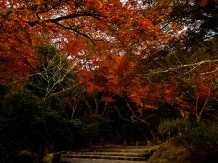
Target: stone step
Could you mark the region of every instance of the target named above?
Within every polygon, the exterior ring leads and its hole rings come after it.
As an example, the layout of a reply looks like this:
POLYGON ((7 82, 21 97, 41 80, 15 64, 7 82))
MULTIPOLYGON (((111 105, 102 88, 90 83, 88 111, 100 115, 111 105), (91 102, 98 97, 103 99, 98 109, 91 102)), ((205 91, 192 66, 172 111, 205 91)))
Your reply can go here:
POLYGON ((114 149, 97 149, 92 152, 114 152, 129 153, 143 153, 147 154, 152 152, 156 150, 158 148, 154 148, 142 149, 116 149, 112 148, 114 149))
POLYGON ((139 157, 143 157, 147 154, 143 153, 129 153, 113 152, 74 152, 76 153, 64 154, 61 156, 66 157, 74 156, 87 155, 101 155, 105 156, 103 155, 114 156, 124 156, 139 157))
POLYGON ((145 146, 138 148, 134 146, 127 146, 129 147, 121 146, 115 146, 105 147, 105 146, 101 148, 97 148, 97 147, 91 150, 83 149, 84 150, 74 151, 67 151, 67 153, 61 155, 61 157, 62 163, 63 163, 72 158, 72 159, 76 158, 87 159, 106 159, 115 160, 142 161, 146 161, 152 155, 154 151, 158 149, 159 146, 145 146))
POLYGON ((123 148, 127 149, 138 148, 146 148, 153 147, 156 145, 148 146, 133 146, 135 145, 130 146, 118 145, 111 145, 97 146, 97 145, 93 147, 100 149, 111 148, 123 148))
POLYGON ((81 158, 85 159, 83 158, 94 159, 107 159, 118 160, 122 160, 137 161, 144 161, 148 159, 144 157, 140 157, 126 156, 119 156, 103 155, 67 155, 63 156, 62 154, 61 161, 62 163, 65 159, 66 158, 81 158))
POLYGON ((95 146, 96 149, 109 149, 107 148, 112 149, 114 148, 115 149, 143 149, 154 148, 158 148, 159 146, 159 145, 145 146, 131 146, 117 145, 106 145, 104 146, 95 146))

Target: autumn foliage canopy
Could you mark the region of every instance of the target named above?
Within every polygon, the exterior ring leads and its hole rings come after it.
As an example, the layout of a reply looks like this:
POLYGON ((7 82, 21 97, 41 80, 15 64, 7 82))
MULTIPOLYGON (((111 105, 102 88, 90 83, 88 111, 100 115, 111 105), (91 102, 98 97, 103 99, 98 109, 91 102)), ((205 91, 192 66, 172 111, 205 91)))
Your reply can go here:
MULTIPOLYGON (((179 104, 188 106, 185 101, 185 97, 186 93, 183 88, 187 88, 187 82, 191 83, 190 87, 195 87, 195 96, 202 97, 207 97, 212 95, 203 95, 202 91, 212 89, 207 85, 202 85, 204 82, 196 86, 196 82, 191 82, 192 77, 184 75, 188 75, 192 72, 196 73, 213 72, 217 65, 215 64, 216 57, 212 58, 214 64, 212 68, 207 65, 211 65, 210 58, 200 55, 196 56, 191 50, 187 53, 183 55, 182 50, 186 48, 179 46, 180 51, 177 56, 171 54, 178 53, 171 46, 173 42, 184 39, 183 29, 186 24, 178 21, 173 21, 170 16, 174 12, 173 5, 174 1, 143 1, 128 0, 124 1, 116 0, 1 0, 0 5, 0 80, 0 85, 10 85, 24 81, 27 77, 35 72, 38 63, 36 50, 36 46, 40 45, 53 44, 62 56, 67 58, 71 64, 74 64, 81 77, 79 83, 86 83, 87 93, 92 93, 93 91, 106 92, 102 98, 102 101, 113 103, 116 97, 127 97, 137 104, 140 109, 157 109, 157 101, 166 101, 170 104, 179 104), (189 60, 186 54, 190 54, 193 60, 189 60), (160 52, 169 50, 168 54, 160 52)), ((208 2, 203 0, 197 3, 201 7, 207 6, 208 2)), ((206 77, 202 77, 200 80, 205 81, 206 77)))

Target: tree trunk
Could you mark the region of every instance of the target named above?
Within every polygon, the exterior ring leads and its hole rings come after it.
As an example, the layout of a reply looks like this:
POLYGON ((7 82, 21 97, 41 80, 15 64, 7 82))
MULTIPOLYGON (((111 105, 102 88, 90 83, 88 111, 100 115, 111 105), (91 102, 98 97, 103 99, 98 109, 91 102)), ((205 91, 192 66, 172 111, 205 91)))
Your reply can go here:
POLYGON ((131 144, 133 144, 135 139, 134 140, 135 132, 135 125, 132 125, 132 129, 131 138, 130 138, 131 140, 131 144))
POLYGON ((92 146, 92 140, 90 138, 89 143, 89 148, 93 147, 92 146))
POLYGON ((151 133, 154 144, 158 143, 157 142, 157 135, 154 130, 152 126, 148 126, 149 132, 151 133))
POLYGON ((144 132, 142 132, 145 142, 145 145, 147 145, 148 138, 147 137, 146 133, 144 132))
POLYGON ((43 148, 40 148, 37 153, 37 157, 35 161, 33 162, 37 163, 41 163, 43 159, 44 155, 43 157, 44 150, 43 152, 43 148))
POLYGON ((144 132, 144 131, 141 127, 137 126, 142 133, 145 141, 145 145, 147 145, 148 138, 146 132, 144 132))
POLYGON ((209 95, 206 101, 201 109, 200 114, 199 112, 198 116, 196 112, 197 122, 200 122, 203 114, 204 110, 206 107, 209 101, 209 95))
POLYGON ((89 111, 89 115, 93 114, 92 113, 92 107, 88 101, 86 100, 85 99, 86 106, 87 106, 89 111))

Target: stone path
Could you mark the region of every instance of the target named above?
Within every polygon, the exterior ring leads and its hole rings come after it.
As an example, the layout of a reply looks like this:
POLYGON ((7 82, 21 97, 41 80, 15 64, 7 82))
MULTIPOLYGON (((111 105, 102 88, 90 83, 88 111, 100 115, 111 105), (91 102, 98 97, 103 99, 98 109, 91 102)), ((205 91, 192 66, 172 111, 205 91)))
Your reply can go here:
POLYGON ((132 161, 120 160, 116 160, 100 159, 89 159, 73 158, 66 158, 62 160, 62 163, 149 163, 146 161, 132 161))
POLYGON ((106 146, 102 147, 99 147, 92 151, 69 151, 65 154, 61 154, 61 163, 110 163, 149 163, 145 160, 149 160, 148 159, 159 146, 142 146, 138 147, 134 146, 106 146))

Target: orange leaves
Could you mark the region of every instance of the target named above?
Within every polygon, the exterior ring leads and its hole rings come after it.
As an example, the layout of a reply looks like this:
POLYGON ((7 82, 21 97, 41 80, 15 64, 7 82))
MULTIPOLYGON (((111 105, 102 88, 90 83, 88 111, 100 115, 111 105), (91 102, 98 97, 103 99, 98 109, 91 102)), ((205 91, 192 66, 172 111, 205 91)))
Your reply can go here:
POLYGON ((206 6, 206 5, 208 2, 208 0, 201 0, 199 4, 201 7, 206 6))
POLYGON ((109 97, 102 97, 102 101, 107 102, 112 102, 112 103, 116 101, 109 97))
POLYGON ((176 102, 180 107, 188 109, 192 109, 192 108, 187 102, 182 100, 183 99, 178 99, 176 102))
POLYGON ((109 79, 108 82, 109 83, 113 83, 115 81, 113 79, 109 79))
MULTIPOLYGON (((98 91, 109 91, 117 95, 123 95, 123 92, 140 106, 152 108, 152 104, 143 102, 144 99, 158 100, 161 97, 153 91, 152 85, 144 86, 136 74, 140 71, 135 68, 138 63, 138 57, 147 57, 145 56, 139 56, 142 50, 159 46, 160 41, 166 41, 166 33, 160 30, 160 25, 171 11, 171 8, 162 6, 144 7, 136 1, 129 0, 125 5, 118 0, 105 1, 99 0, 88 0, 84 1, 76 0, 72 1, 46 0, 48 1, 40 0, 15 0, 9 2, 14 6, 13 11, 9 12, 6 6, 0 8, 4 13, 4 17, 0 17, 0 46, 1 74, 6 73, 1 77, 11 82, 15 80, 14 77, 18 78, 29 71, 34 69, 36 57, 34 51, 34 47, 38 44, 46 44, 55 43, 60 51, 67 55, 74 62, 81 74, 80 83, 87 83, 87 92, 98 91), (10 71, 10 77, 6 75, 10 71), (141 46, 141 51, 138 50, 141 46), (96 43, 95 46, 92 42, 96 43)), ((173 93, 166 89, 164 93, 170 97, 173 93)), ((105 97, 101 100, 110 101, 112 100, 105 97)), ((2 3, 7 2, 3 0, 2 3)))
POLYGON ((170 13, 174 10, 170 7, 168 7, 168 11, 167 9, 168 13, 170 13))
POLYGON ((133 67, 135 66, 129 62, 131 61, 126 60, 125 57, 119 56, 114 56, 113 61, 114 59, 114 71, 112 71, 116 74, 123 74, 127 72, 129 72, 127 71, 133 67))
POLYGON ((99 92, 103 92, 104 91, 104 87, 102 87, 92 82, 87 82, 87 86, 86 91, 89 95, 96 91, 99 92))
POLYGON ((159 96, 155 94, 151 94, 150 97, 151 102, 152 101, 156 101, 160 99, 160 96, 159 96))
POLYGON ((153 109, 153 105, 158 99, 156 92, 153 92, 153 87, 148 82, 146 86, 141 85, 140 81, 133 80, 133 83, 131 87, 130 86, 128 91, 127 89, 127 94, 129 94, 129 96, 128 97, 140 107, 146 109, 147 108, 153 109), (153 102, 152 98, 155 99, 153 102), (157 97, 157 98, 153 98, 153 97, 157 97))
POLYGON ((36 57, 34 53, 34 49, 33 48, 34 42, 32 39, 28 29, 27 30, 27 26, 17 19, 12 20, 8 18, 6 21, 3 17, 0 17, 1 28, 0 29, 0 60, 1 64, 0 69, 1 74, 0 81, 0 85, 10 84, 11 83, 15 81, 19 78, 21 77, 25 77, 26 73, 34 69, 34 65, 36 64, 36 57))
POLYGON ((142 21, 142 24, 145 29, 151 27, 152 26, 152 22, 149 20, 146 19, 142 21))
POLYGON ((144 107, 147 109, 159 109, 155 106, 151 105, 145 105, 144 107))
POLYGON ((145 109, 157 109, 157 107, 153 105, 152 104, 149 100, 148 102, 147 99, 143 99, 144 97, 137 94, 133 94, 129 96, 128 96, 132 102, 135 102, 139 107, 141 111, 145 109))
POLYGON ((103 2, 100 0, 96 0, 96 8, 101 9, 103 6, 103 2))
POLYGON ((171 89, 173 88, 164 88, 163 93, 163 95, 167 101, 170 101, 173 97, 173 92, 175 91, 171 89))
POLYGON ((143 107, 143 103, 139 95, 135 94, 130 95, 129 97, 131 100, 132 101, 139 105, 141 107, 143 107))
POLYGON ((200 97, 204 97, 205 98, 210 96, 214 93, 215 89, 206 83, 204 83, 199 86, 198 87, 196 92, 195 95, 197 98, 200 97))

